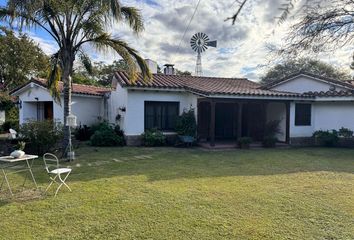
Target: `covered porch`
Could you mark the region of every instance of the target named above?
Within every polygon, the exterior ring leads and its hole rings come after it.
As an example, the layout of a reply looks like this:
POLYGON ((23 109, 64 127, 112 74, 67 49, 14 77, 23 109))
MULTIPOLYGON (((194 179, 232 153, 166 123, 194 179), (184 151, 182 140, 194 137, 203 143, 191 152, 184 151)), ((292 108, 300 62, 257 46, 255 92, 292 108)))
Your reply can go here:
POLYGON ((276 134, 280 143, 289 143, 290 113, 290 102, 286 100, 269 100, 247 99, 234 99, 212 98, 200 98, 198 101, 198 129, 197 133, 199 142, 205 145, 207 143, 213 147, 217 144, 224 145, 227 143, 232 143, 236 144, 237 139, 241 137, 250 137, 255 142, 260 142, 264 139, 264 134, 267 122, 278 120, 279 122, 280 133, 276 134))

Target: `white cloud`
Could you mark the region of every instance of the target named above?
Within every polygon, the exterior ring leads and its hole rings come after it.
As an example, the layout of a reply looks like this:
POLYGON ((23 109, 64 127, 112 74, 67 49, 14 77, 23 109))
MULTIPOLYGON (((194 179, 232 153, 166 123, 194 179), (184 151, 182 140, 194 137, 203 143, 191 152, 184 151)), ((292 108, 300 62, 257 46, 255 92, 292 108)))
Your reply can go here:
MULTIPOLYGON (((224 19, 231 16, 234 12, 236 7, 233 0, 221 1, 203 0, 179 48, 178 47, 185 29, 196 5, 197 1, 183 0, 178 1, 156 0, 122 0, 124 4, 140 8, 145 20, 145 31, 138 37, 131 33, 125 25, 117 25, 111 31, 112 35, 123 38, 133 47, 139 50, 143 57, 153 59, 161 65, 168 63, 174 63, 176 68, 193 72, 195 68, 196 54, 189 45, 190 37, 195 33, 201 31, 206 33, 212 39, 218 40, 218 49, 210 48, 202 55, 202 60, 204 75, 213 76, 238 77, 247 76, 256 81, 277 59, 266 48, 266 44, 281 45, 290 24, 285 23, 279 26, 274 18, 280 14, 279 7, 285 0, 271 0, 267 1, 257 0, 250 1, 239 17, 237 22, 233 27, 230 21, 225 22, 224 19)), ((348 69, 351 61, 351 55, 352 49, 347 48, 330 55, 324 54, 318 55, 320 59, 348 69)), ((109 62, 120 57, 111 53, 96 53, 89 46, 85 48, 94 56, 95 60, 109 62)), ((31 35, 47 53, 53 53, 56 49, 52 42, 41 39, 36 35, 31 35)), ((302 1, 297 1, 297 7, 301 6, 302 1)))

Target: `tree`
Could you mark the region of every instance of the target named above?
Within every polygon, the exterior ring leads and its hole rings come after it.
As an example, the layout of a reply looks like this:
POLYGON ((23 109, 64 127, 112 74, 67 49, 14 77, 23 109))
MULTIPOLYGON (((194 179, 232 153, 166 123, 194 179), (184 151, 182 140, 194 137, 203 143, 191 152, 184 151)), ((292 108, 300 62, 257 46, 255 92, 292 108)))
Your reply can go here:
POLYGON ((185 76, 190 76, 193 74, 191 72, 187 71, 183 71, 176 69, 176 75, 185 76))
MULTIPOLYGON (((35 27, 40 28, 48 33, 54 40, 57 44, 59 49, 51 58, 51 68, 48 80, 48 87, 53 97, 56 101, 60 102, 60 95, 58 87, 58 82, 63 80, 64 118, 64 125, 66 125, 66 119, 71 111, 71 86, 74 62, 76 57, 79 57, 86 69, 90 72, 92 71, 91 60, 84 51, 83 46, 89 44, 99 51, 113 50, 123 58, 127 63, 129 67, 129 76, 131 81, 137 79, 136 62, 142 71, 145 80, 151 79, 151 75, 145 61, 138 54, 138 52, 121 39, 112 36, 105 31, 114 25, 119 24, 126 23, 134 33, 138 34, 144 29, 142 17, 136 8, 123 6, 119 0, 12 0, 8 0, 6 7, 0 7, 0 20, 18 24, 20 28, 24 27, 29 28, 35 27)), ((64 133, 63 150, 65 151, 69 141, 69 127, 65 126, 64 133)))
POLYGON ((17 36, 11 31, 3 27, 0 27, 0 82, 3 82, 3 90, 9 90, 15 88, 29 80, 30 76, 43 76, 45 75, 49 65, 49 57, 44 54, 37 44, 26 35, 21 33, 17 36))
POLYGON ((338 69, 331 65, 327 63, 323 62, 319 60, 308 58, 301 58, 294 60, 289 60, 280 64, 278 64, 269 70, 261 79, 261 83, 268 83, 273 81, 278 80, 293 74, 303 71, 323 76, 336 79, 337 80, 349 80, 353 78, 348 73, 338 69))
POLYGON ((91 72, 89 72, 81 65, 77 66, 74 70, 72 78, 72 81, 75 83, 91 85, 102 86, 110 86, 111 82, 112 76, 116 71, 124 71, 128 72, 129 71, 129 67, 126 62, 122 59, 118 60, 114 60, 112 64, 106 64, 103 62, 95 62, 92 64, 92 68, 91 72))
MULTIPOLYGON (((284 0, 278 8, 283 11, 279 17, 275 16, 279 20, 278 23, 282 23, 288 18, 289 14, 293 14, 299 17, 301 19, 291 26, 288 36, 285 40, 285 45, 280 49, 276 49, 278 54, 285 56, 298 56, 299 53, 304 52, 309 52, 316 53, 336 50, 345 46, 352 46, 353 42, 354 28, 354 0, 330 0, 316 1, 304 0, 302 5, 299 11, 294 12, 294 5, 297 0, 284 0)), ((235 14, 224 21, 231 20, 234 25, 241 12, 250 0, 236 0, 237 5, 237 9, 235 14)), ((350 68, 354 69, 354 52, 353 54, 353 61, 350 68)))
POLYGON ((320 1, 315 4, 307 4, 300 16, 300 20, 291 27, 288 37, 286 40, 287 44, 279 51, 281 53, 297 55, 300 51, 319 52, 332 51, 343 47, 344 46, 350 46, 353 44, 354 30, 354 1, 350 0, 333 0, 331 1, 320 1))

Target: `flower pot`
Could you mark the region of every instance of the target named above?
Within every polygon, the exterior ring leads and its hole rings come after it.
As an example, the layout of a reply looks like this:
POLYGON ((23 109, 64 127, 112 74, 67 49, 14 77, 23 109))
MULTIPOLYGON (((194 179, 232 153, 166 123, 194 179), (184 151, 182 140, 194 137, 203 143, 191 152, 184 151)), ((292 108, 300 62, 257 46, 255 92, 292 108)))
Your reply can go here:
POLYGON ((14 151, 9 155, 15 158, 20 158, 24 156, 25 154, 25 152, 21 150, 16 150, 14 151))

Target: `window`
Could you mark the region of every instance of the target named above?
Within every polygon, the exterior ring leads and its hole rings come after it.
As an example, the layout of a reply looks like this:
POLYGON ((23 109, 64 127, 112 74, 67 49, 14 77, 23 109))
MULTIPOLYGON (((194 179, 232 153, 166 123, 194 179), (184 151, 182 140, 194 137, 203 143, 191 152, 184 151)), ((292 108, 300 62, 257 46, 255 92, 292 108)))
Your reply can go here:
POLYGON ((161 102, 149 101, 145 101, 145 129, 158 128, 156 129, 167 131, 173 131, 175 128, 176 119, 179 113, 179 102, 161 102))
POLYGON ((310 126, 311 124, 311 104, 309 104, 297 103, 295 106, 295 125, 298 126, 310 126))

